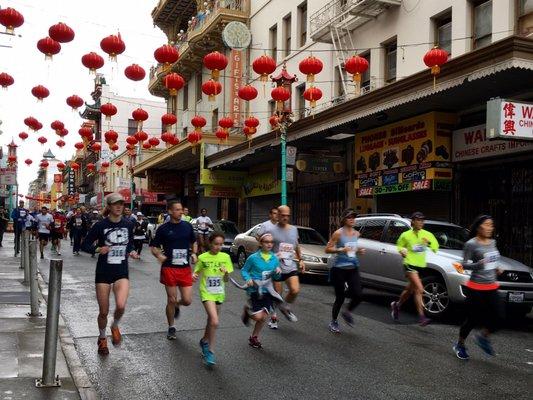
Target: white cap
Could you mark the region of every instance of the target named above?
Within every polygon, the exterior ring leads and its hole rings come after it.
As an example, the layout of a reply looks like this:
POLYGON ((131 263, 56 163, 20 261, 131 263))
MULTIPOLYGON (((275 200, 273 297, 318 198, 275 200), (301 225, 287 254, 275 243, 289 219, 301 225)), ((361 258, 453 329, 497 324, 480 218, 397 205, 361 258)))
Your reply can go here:
POLYGON ((137 212, 137 214, 135 215, 139 216, 143 216, 142 212, 137 212))

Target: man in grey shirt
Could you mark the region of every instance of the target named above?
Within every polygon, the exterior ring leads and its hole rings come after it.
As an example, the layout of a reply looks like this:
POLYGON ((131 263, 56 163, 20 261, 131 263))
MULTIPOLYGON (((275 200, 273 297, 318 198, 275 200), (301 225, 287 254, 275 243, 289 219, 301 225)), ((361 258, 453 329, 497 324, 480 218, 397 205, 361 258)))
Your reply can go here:
POLYGON ((260 227, 256 234, 255 238, 259 241, 259 238, 264 234, 271 231, 270 230, 278 223, 278 208, 276 207, 272 207, 269 212, 269 220, 266 221, 260 224, 260 227))

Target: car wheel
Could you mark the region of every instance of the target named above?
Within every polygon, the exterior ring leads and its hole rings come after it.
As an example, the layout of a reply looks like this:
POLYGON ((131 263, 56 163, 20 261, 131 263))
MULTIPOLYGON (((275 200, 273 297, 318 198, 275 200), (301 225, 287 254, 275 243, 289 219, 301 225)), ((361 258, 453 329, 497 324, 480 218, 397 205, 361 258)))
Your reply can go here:
POLYGON ((429 275, 422 278, 423 292, 423 305, 427 316, 434 318, 442 316, 450 309, 450 302, 446 284, 440 277, 433 275, 429 275))
POLYGON ((245 263, 247 258, 245 250, 243 248, 239 248, 237 255, 237 265, 239 269, 242 269, 245 263))

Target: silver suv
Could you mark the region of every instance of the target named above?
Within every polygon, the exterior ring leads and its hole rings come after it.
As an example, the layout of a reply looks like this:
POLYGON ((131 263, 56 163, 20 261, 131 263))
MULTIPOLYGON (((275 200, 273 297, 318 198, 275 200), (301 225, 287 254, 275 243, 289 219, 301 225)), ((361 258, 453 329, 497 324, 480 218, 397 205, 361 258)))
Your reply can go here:
MULTIPOLYGON (((355 228, 361 232, 360 247, 366 249, 366 253, 360 257, 360 269, 362 281, 365 286, 396 292, 400 292, 404 287, 406 282, 402 259, 397 250, 396 242, 401 233, 410 229, 410 220, 395 214, 367 214, 358 216, 355 228)), ((424 229, 433 233, 439 242, 440 248, 437 253, 427 252, 427 267, 421 275, 424 288, 423 300, 426 313, 430 316, 435 317, 443 314, 449 310, 451 304, 464 302, 465 298, 461 287, 468 279, 468 270, 463 274, 457 272, 453 266, 453 262, 462 262, 462 250, 465 242, 468 238, 468 229, 449 223, 431 220, 427 220, 424 229)), ((502 257, 499 266, 504 272, 498 277, 500 285, 499 294, 501 299, 517 313, 526 314, 530 312, 533 306, 533 269, 513 259, 502 257)))

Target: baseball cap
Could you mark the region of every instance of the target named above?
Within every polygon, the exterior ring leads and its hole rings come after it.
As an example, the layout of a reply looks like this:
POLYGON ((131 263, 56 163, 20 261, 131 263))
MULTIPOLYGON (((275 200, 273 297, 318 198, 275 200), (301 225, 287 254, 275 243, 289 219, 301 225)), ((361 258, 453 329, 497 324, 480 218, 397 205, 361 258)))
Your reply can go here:
POLYGON ((136 215, 139 216, 143 216, 142 212, 137 212, 136 215))
POLYGON ((98 214, 98 210, 94 210, 91 212, 98 214))
POLYGON ((344 211, 341 217, 341 221, 343 221, 350 217, 356 217, 357 214, 355 210, 350 208, 344 211))
POLYGON ((123 202, 125 201, 123 196, 121 194, 117 193, 112 193, 106 196, 106 203, 107 205, 111 205, 119 202, 123 202))
POLYGON ((421 212, 419 211, 414 212, 411 216, 411 219, 425 219, 425 215, 421 212))

